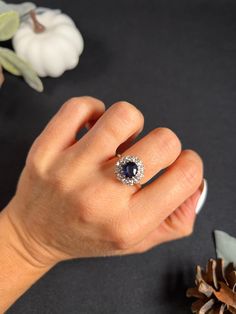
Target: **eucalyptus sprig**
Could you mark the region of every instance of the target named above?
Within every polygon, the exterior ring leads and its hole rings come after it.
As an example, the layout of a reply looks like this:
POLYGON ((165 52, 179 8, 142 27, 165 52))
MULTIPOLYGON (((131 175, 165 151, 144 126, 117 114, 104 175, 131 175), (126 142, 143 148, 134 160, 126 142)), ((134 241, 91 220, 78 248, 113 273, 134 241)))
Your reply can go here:
MULTIPOLYGON (((0 47, 0 88, 5 80, 4 77, 3 69, 16 76, 22 76, 28 85, 39 92, 43 92, 43 86, 42 82, 30 64, 29 64, 17 56, 15 52, 7 48, 0 47)), ((20 20, 25 18, 35 7, 35 5, 31 3, 25 3, 17 5, 13 4, 7 4, 3 1, 0 1, 0 41, 5 41, 11 39, 14 35, 18 28, 20 24, 20 20)))
POLYGON ((36 5, 34 3, 28 2, 23 3, 19 4, 10 4, 5 2, 1 0, 0 1, 0 13, 8 12, 10 11, 14 11, 18 13, 20 17, 21 20, 28 16, 28 15, 31 11, 36 9, 36 5))

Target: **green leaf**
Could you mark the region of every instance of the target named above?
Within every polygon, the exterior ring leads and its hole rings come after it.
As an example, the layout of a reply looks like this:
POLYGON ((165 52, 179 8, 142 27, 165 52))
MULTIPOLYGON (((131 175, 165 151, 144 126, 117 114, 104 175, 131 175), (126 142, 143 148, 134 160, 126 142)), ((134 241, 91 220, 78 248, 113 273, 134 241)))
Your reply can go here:
POLYGON ((224 232, 219 230, 215 230, 214 232, 216 248, 217 257, 220 258, 224 259, 226 265, 231 262, 233 262, 235 266, 236 264, 236 238, 235 238, 224 232))
POLYGON ((0 1, 0 13, 6 12, 9 11, 16 11, 21 16, 19 17, 24 17, 26 15, 31 11, 36 9, 36 5, 35 4, 30 2, 26 2, 19 4, 8 4, 3 1, 0 1))
POLYGON ((5 58, 1 56, 0 57, 0 64, 2 67, 3 68, 10 73, 14 75, 19 76, 21 75, 21 73, 18 68, 17 68, 10 62, 5 58))
POLYGON ((0 1, 0 13, 6 12, 11 10, 9 9, 7 4, 3 1, 0 1))
POLYGON ((39 78, 36 73, 30 65, 16 55, 12 50, 5 48, 0 47, 0 57, 13 66, 20 73, 28 84, 28 85, 39 92, 43 92, 43 86, 42 82, 39 78))
POLYGON ((8 40, 13 37, 19 26, 20 21, 19 19, 19 15, 17 12, 13 11, 8 11, 10 12, 7 12, 0 14, 0 41, 3 41, 8 40))

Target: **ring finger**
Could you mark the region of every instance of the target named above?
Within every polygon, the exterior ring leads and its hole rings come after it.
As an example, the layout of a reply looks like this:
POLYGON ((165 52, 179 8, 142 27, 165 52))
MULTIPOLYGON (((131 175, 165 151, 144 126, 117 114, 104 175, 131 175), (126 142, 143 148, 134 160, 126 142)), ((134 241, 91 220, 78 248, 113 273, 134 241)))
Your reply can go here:
POLYGON ((157 128, 152 131, 147 135, 137 142, 123 153, 123 155, 133 155, 139 157, 142 161, 144 165, 145 169, 145 174, 140 183, 142 184, 147 182, 154 176, 159 172, 169 166, 177 159, 181 152, 181 143, 177 136, 176 136, 174 132, 167 128, 157 128))
POLYGON ((203 178, 203 166, 202 161, 198 154, 189 150, 187 150, 182 152, 176 161, 158 178, 153 182, 131 196, 129 209, 121 215, 116 223, 116 227, 114 233, 118 237, 116 242, 119 249, 127 249, 141 242, 154 230, 178 207, 194 193, 199 187, 203 178))

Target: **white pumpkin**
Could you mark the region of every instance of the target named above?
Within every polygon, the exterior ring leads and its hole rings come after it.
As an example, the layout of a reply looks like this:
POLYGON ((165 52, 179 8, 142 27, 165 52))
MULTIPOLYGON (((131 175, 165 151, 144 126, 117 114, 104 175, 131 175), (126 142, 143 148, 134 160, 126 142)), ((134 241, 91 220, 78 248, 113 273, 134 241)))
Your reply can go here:
POLYGON ((13 46, 18 56, 29 62, 40 77, 50 76, 53 77, 59 77, 67 70, 71 69, 77 66, 79 59, 84 47, 84 42, 81 34, 70 17, 62 13, 58 10, 52 10, 48 9, 42 11, 41 14, 37 13, 33 16, 25 21, 22 22, 13 39, 13 46), (39 29, 39 32, 36 32, 36 27, 40 26, 41 23, 46 29, 39 29))

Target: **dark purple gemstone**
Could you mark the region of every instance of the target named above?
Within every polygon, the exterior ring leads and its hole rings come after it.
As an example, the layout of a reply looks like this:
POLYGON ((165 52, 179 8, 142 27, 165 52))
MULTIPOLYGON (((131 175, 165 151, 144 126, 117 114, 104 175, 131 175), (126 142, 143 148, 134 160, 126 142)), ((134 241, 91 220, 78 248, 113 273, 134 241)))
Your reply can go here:
POLYGON ((132 162, 130 161, 128 162, 124 165, 123 166, 124 175, 128 178, 132 178, 133 177, 137 174, 138 170, 138 167, 135 162, 132 162))

